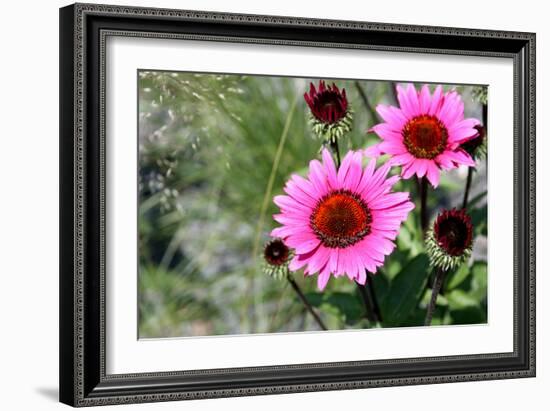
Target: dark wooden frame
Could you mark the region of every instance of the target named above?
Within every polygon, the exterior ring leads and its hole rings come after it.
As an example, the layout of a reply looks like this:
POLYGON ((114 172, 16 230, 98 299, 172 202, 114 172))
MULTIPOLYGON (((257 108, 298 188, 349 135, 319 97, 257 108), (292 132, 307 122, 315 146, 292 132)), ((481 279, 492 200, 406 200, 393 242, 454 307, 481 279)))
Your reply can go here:
POLYGON ((535 376, 535 34, 528 33, 325 20, 82 4, 75 4, 60 10, 60 281, 60 401, 71 405, 80 406, 280 393, 524 377, 535 376), (105 368, 104 234, 105 230, 104 188, 105 180, 104 124, 105 38, 110 35, 167 38, 188 38, 219 41, 366 49, 511 58, 514 66, 514 182, 514 230, 514 352, 503 353, 397 360, 384 360, 195 371, 191 370, 127 375, 106 375, 105 368))

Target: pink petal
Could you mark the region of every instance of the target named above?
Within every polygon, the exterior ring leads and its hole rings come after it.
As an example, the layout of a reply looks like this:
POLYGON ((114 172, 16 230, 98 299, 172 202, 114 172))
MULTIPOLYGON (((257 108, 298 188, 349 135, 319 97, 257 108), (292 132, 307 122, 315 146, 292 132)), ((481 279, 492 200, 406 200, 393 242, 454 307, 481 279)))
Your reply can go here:
POLYGON ((453 142, 461 143, 471 138, 475 137, 479 132, 473 127, 481 123, 476 119, 467 119, 459 122, 448 128, 449 140, 453 142))
POLYGON ((308 233, 300 233, 302 234, 291 235, 285 239, 285 244, 291 248, 294 248, 297 254, 305 254, 310 252, 317 248, 320 244, 320 240, 316 237, 308 233))
POLYGON ((362 189, 361 194, 366 195, 368 191, 374 189, 384 182, 387 175, 392 165, 387 162, 378 168, 366 186, 362 189))
POLYGON ((330 250, 329 262, 328 263, 329 268, 332 273, 337 273, 338 269, 338 263, 339 253, 338 248, 334 248, 330 250))
MULTIPOLYGON (((368 241, 367 243, 365 238, 364 240, 356 245, 357 250, 360 260, 361 265, 364 269, 360 271, 365 271, 365 269, 371 272, 375 272, 377 264, 374 259, 370 256, 371 250, 368 245, 368 241)), ((359 277, 361 277, 361 273, 359 277)))
POLYGON ((398 84, 397 89, 398 99, 400 107, 406 117, 409 118, 413 117, 417 115, 419 111, 418 97, 413 85, 412 84, 408 84, 405 90, 400 86, 398 84))
POLYGON ((393 155, 404 154, 408 152, 406 148, 402 142, 401 141, 397 142, 393 142, 385 141, 379 144, 379 149, 384 153, 393 155))
POLYGON ((402 127, 398 128, 393 127, 390 123, 381 123, 376 125, 370 129, 377 134, 384 140, 399 141, 403 141, 402 131, 402 127))
POLYGON ((364 192, 365 189, 369 184, 372 178, 375 168, 376 164, 376 160, 375 159, 371 159, 363 172, 361 179, 357 187, 356 191, 360 193, 364 192))
POLYGON ((310 186, 313 190, 313 187, 310 182, 298 176, 294 175, 290 181, 289 180, 283 189, 286 193, 295 200, 307 207, 313 208, 316 205, 317 199, 313 197, 304 190, 309 190, 310 186), (303 182, 298 183, 299 179, 303 180, 303 182))
POLYGON ((431 97, 428 85, 423 85, 419 97, 420 113, 428 113, 431 103, 431 97))
POLYGON ((437 115, 443 103, 444 98, 443 97, 443 90, 441 85, 438 85, 433 93, 430 107, 429 112, 430 115, 437 115))
POLYGON ((462 150, 457 150, 455 151, 446 151, 443 153, 447 158, 456 163, 459 164, 470 166, 475 166, 475 163, 469 154, 462 150))
POLYGON ((400 130, 404 126, 407 121, 407 119, 404 115, 401 110, 397 108, 392 106, 387 106, 380 103, 376 108, 376 110, 382 119, 387 123, 391 125, 394 130, 400 130))
POLYGON ((353 160, 353 151, 349 151, 345 156, 343 159, 337 175, 339 188, 343 187, 348 173, 349 168, 353 160))
POLYGON ((294 214, 284 213, 280 213, 282 214, 275 214, 273 215, 273 219, 281 224, 285 225, 289 225, 302 226, 303 224, 307 224, 309 222, 309 218, 303 218, 302 216, 298 216, 294 214))
POLYGON ((396 87, 397 93, 397 97, 399 104, 400 107, 406 117, 409 118, 414 117, 416 113, 411 108, 407 97, 406 92, 401 86, 402 85, 397 85, 396 87))
POLYGON ((317 281, 317 285, 319 289, 319 290, 323 291, 325 288, 330 278, 330 271, 326 266, 320 273, 318 276, 317 281))
POLYGON ((439 165, 442 169, 447 170, 451 169, 456 168, 455 164, 445 155, 445 151, 435 158, 435 160, 439 165))
POLYGON ((349 248, 343 248, 339 250, 338 268, 337 272, 341 275, 346 275, 349 270, 349 256, 348 254, 349 248))
POLYGON ((292 271, 297 271, 307 264, 309 260, 309 258, 307 258, 301 255, 297 255, 290 261, 289 266, 289 270, 292 271))
POLYGON ((346 268, 346 274, 350 280, 354 280, 357 277, 358 273, 359 266, 357 262, 356 252, 354 254, 353 247, 349 247, 345 249, 346 251, 346 263, 347 261, 346 268))
POLYGON ((327 264, 330 254, 330 249, 322 245, 319 246, 319 247, 309 260, 308 264, 308 268, 309 272, 314 273, 318 271, 327 264))
POLYGON ((427 172, 427 176, 426 174, 428 180, 435 189, 438 186, 440 178, 440 171, 438 167, 434 164, 430 162, 427 172))
MULTIPOLYGON (((456 106, 458 105, 457 98, 457 93, 453 91, 446 94, 442 105, 438 115, 436 116, 448 127, 454 125, 453 120, 456 116, 457 110, 459 107, 456 106)), ((463 105, 462 108, 463 111, 463 105)))
POLYGON ((400 180, 400 176, 392 176, 386 180, 380 185, 376 188, 371 189, 367 191, 362 191, 361 193, 362 197, 367 204, 373 201, 380 196, 387 194, 395 183, 400 180))
POLYGON ((285 227, 277 227, 270 232, 270 236, 274 237, 275 238, 280 238, 284 239, 286 237, 285 234, 285 227))
POLYGON ((367 157, 373 158, 377 158, 384 154, 380 149, 380 142, 379 144, 375 144, 363 150, 363 155, 367 157))
POLYGON ((284 239, 290 235, 301 232, 301 228, 299 227, 294 227, 284 226, 282 227, 278 227, 272 230, 270 234, 272 237, 284 239))
POLYGON ((362 285, 365 285, 367 276, 366 272, 364 269, 360 269, 362 270, 359 270, 358 277, 356 278, 356 282, 362 285))
POLYGON ((324 166, 326 171, 328 182, 332 189, 336 189, 338 185, 337 182, 337 173, 334 162, 333 158, 328 149, 324 148, 322 151, 322 157, 324 166))
POLYGON ((354 152, 347 175, 346 179, 343 185, 343 188, 347 189, 353 192, 355 192, 358 184, 362 176, 362 163, 361 165, 362 158, 362 154, 359 152, 354 152))
POLYGON ((461 121, 464 117, 464 104, 461 99, 459 95, 456 100, 455 106, 449 109, 449 111, 447 115, 447 119, 443 123, 448 127, 461 121))
POLYGON ((383 262, 384 258, 384 254, 376 249, 375 249, 373 245, 377 238, 383 238, 382 236, 378 236, 377 235, 375 239, 372 233, 362 241, 354 246, 357 253, 357 255, 361 256, 361 260, 365 266, 364 262, 368 262, 370 261, 365 261, 364 256, 368 256, 371 262, 375 265, 379 262, 383 262))
POLYGON ((410 153, 406 152, 407 153, 398 154, 391 157, 392 158, 387 161, 389 161, 391 165, 402 165, 414 161, 415 159, 410 153))
POLYGON ((311 160, 309 164, 309 172, 308 177, 315 189, 318 197, 322 197, 326 194, 328 190, 326 177, 325 172, 321 164, 318 160, 311 160))
POLYGON ((278 195, 273 198, 274 203, 278 206, 283 210, 287 210, 295 212, 311 212, 311 208, 305 206, 301 203, 289 196, 283 195, 278 195))
POLYGON ((420 114, 420 111, 419 96, 417 91, 413 84, 409 84, 407 88, 406 93, 413 115, 417 115, 420 114))
POLYGON ((401 175, 404 179, 408 179, 414 175, 416 171, 416 163, 416 159, 408 163, 403 166, 401 171, 401 175))
POLYGON ((369 237, 370 243, 370 247, 375 250, 384 255, 388 255, 395 249, 395 244, 391 241, 382 237, 371 235, 369 237))
POLYGON ((431 161, 429 160, 424 159, 420 159, 416 161, 417 166, 416 173, 419 178, 421 178, 425 175, 427 170, 428 164, 431 161))
POLYGON ((408 200, 409 198, 409 193, 405 192, 396 192, 394 193, 389 193, 374 200, 369 203, 369 207, 375 210, 379 210, 384 209, 391 207, 408 200))

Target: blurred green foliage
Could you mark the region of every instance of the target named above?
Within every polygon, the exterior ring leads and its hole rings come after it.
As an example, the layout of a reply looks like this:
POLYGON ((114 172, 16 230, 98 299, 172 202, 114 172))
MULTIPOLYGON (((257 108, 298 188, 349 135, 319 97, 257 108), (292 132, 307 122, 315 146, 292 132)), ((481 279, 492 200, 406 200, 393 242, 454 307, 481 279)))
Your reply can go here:
MULTIPOLYGON (((271 217, 278 210, 271 200, 274 195, 281 194, 284 183, 292 173, 305 174, 310 160, 317 157, 320 146, 308 126, 308 110, 302 96, 312 79, 141 71, 139 78, 139 338, 318 330, 317 325, 285 281, 276 281, 259 270, 262 247, 275 223, 271 217), (288 121, 288 130, 279 163, 273 163, 288 121)), ((430 271, 424 253, 417 207, 403 226, 397 241, 397 248, 374 278, 374 287, 384 320, 381 327, 422 325, 429 297, 430 271)), ((487 270, 484 248, 474 253, 475 260, 448 274, 432 324, 464 324, 486 322, 487 270)), ((295 279, 330 329, 359 328, 369 326, 364 314, 364 306, 355 286, 344 278, 332 279, 322 294, 317 290, 315 277, 305 278, 296 272, 295 279)), ((345 89, 355 114, 352 132, 341 143, 342 152, 371 145, 378 139, 366 131, 379 120, 373 110, 377 103, 395 104, 392 82, 337 81, 338 86, 345 89), (368 105, 362 100, 358 87, 368 96, 368 105)), ((430 192, 429 205, 433 216, 438 208, 457 206, 462 196, 465 176, 457 172, 443 174, 440 188, 430 192)), ((483 163, 474 177, 479 196, 472 195, 471 210, 478 238, 482 244, 487 231, 486 182, 483 163)), ((479 117, 481 107, 470 98, 471 88, 463 86, 460 90, 466 103, 467 114, 479 117)), ((395 189, 409 191, 417 198, 415 181, 399 181, 395 189)))

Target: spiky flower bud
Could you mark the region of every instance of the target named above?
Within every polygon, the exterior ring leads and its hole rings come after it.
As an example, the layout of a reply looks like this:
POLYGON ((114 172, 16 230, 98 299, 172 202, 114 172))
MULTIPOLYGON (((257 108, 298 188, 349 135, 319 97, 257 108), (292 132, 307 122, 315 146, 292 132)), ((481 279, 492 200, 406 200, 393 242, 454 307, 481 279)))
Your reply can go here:
POLYGON ((465 262, 469 260, 472 252, 473 238, 473 227, 470 217, 464 209, 459 210, 453 209, 441 212, 436 219, 432 230, 429 231, 426 238, 426 248, 430 263, 433 267, 442 269, 447 271, 455 269, 465 262))
POLYGON ((304 98, 310 109, 311 116, 310 123, 315 134, 325 142, 329 143, 335 142, 351 130, 353 118, 346 95, 345 89, 340 90, 334 83, 330 86, 326 86, 324 81, 320 79, 318 90, 313 83, 310 83, 310 92, 304 94, 304 98))
POLYGON ((292 252, 284 243, 280 238, 276 238, 266 243, 264 248, 262 269, 264 273, 277 279, 284 279, 288 272, 288 266, 289 262, 292 257, 292 252))

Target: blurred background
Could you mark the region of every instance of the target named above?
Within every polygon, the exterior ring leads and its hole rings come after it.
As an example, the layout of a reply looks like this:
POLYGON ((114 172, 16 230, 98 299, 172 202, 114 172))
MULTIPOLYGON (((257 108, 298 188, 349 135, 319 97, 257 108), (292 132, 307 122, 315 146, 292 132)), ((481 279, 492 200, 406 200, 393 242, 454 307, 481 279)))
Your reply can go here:
MULTIPOLYGON (((311 82, 318 83, 318 79, 140 71, 139 79, 139 338, 146 338, 304 331, 319 330, 318 326, 286 281, 275 280, 261 272, 262 252, 270 231, 277 225, 271 216, 279 210, 270 199, 281 192, 285 182, 292 173, 306 174, 309 161, 318 155, 321 143, 310 130, 308 108, 303 98, 311 82), (274 164, 275 154, 283 137, 284 144, 281 159, 274 164), (283 132, 288 121, 289 127, 287 137, 283 132)), ((424 250, 417 206, 404 225, 397 240, 397 247, 374 278, 374 287, 384 319, 382 327, 422 325, 430 295, 431 273, 424 250)), ((474 254, 472 260, 447 276, 432 323, 436 325, 485 323, 487 319, 487 277, 486 254, 487 214, 486 159, 482 159, 474 173, 468 209, 475 226, 474 254)), ((329 329, 363 328, 369 326, 357 288, 345 278, 332 279, 323 293, 317 290, 315 277, 304 278, 298 271, 294 278, 329 329)), ((380 140, 367 129, 381 121, 374 109, 379 103, 396 105, 394 82, 334 80, 339 88, 345 88, 354 116, 353 131, 340 141, 340 152, 366 147, 380 140)), ((440 186, 429 193, 429 206, 432 219, 440 208, 460 207, 468 170, 461 168, 442 174, 440 186)), ((465 116, 482 119, 482 105, 477 98, 479 87, 448 85, 460 92, 465 103, 465 116)), ((399 181, 394 190, 410 191, 413 199, 419 201, 415 180, 399 181)))

